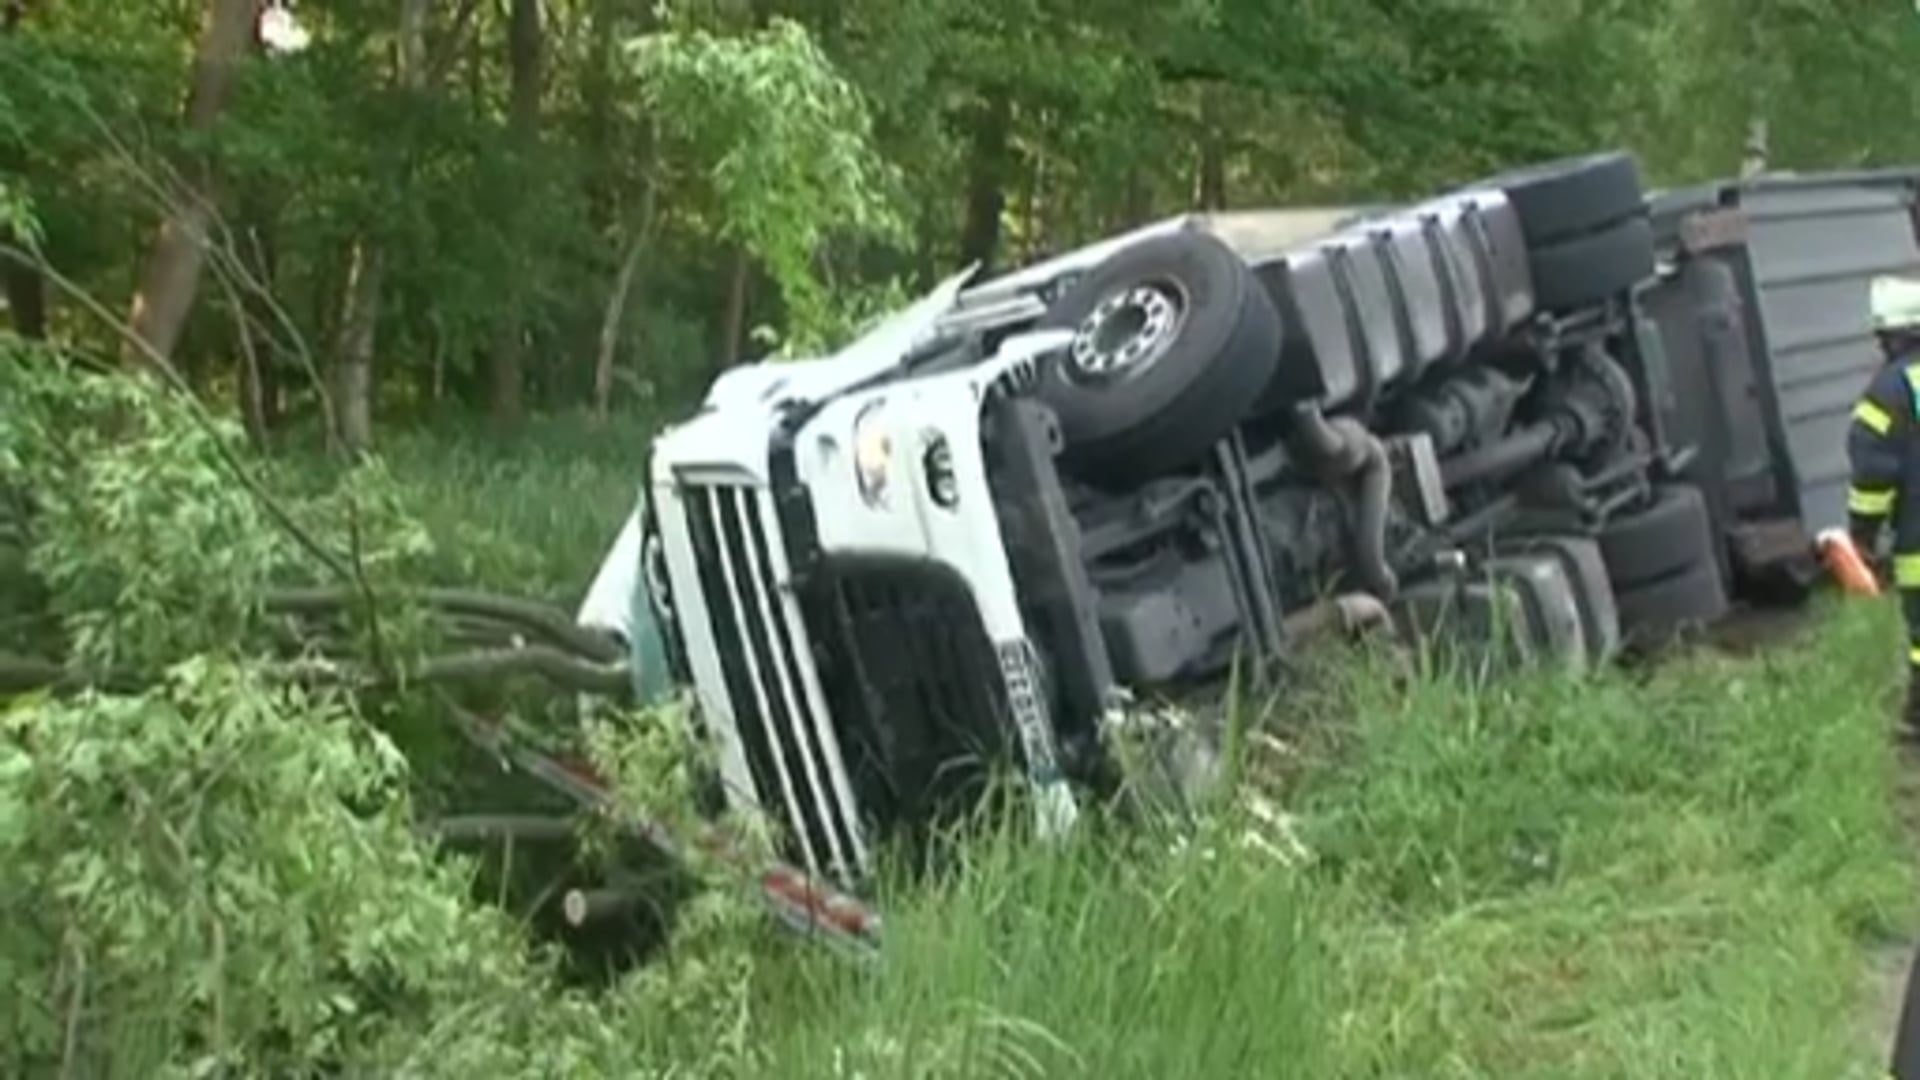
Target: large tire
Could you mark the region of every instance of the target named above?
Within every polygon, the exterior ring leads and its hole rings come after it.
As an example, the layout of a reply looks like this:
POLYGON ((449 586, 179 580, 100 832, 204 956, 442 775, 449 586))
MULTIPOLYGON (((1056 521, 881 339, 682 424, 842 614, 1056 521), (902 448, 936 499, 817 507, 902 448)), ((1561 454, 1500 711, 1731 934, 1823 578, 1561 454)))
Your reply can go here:
POLYGON ((1585 234, 1640 213, 1646 204, 1637 163, 1632 156, 1621 151, 1556 160, 1502 174, 1484 185, 1503 189, 1517 212, 1530 247, 1542 247, 1585 234))
POLYGON ((1657 581, 1620 593, 1617 599, 1623 636, 1630 646, 1643 649, 1657 648, 1670 643, 1684 632, 1715 622, 1728 612, 1730 604, 1717 564, 1709 558, 1674 577, 1657 581))
POLYGON ((1698 488, 1687 484, 1657 487, 1653 501, 1647 508, 1610 522, 1598 537, 1601 554, 1616 590, 1625 592, 1678 574, 1702 562, 1717 565, 1713 555, 1713 531, 1704 495, 1698 488))
POLYGON ((1651 225, 1645 217, 1631 217, 1593 233, 1529 249, 1537 306, 1547 311, 1564 311, 1591 306, 1628 291, 1634 285, 1653 276, 1655 269, 1655 250, 1651 225))
POLYGON ((1590 663, 1597 666, 1609 660, 1617 653, 1621 643, 1621 631, 1613 585, 1598 543, 1585 536, 1544 534, 1510 541, 1502 545, 1503 549, 1551 556, 1559 562, 1574 591, 1590 663))
POLYGON ((1067 355, 1045 370, 1038 392, 1059 416, 1064 442, 1062 462, 1071 472, 1098 483, 1134 484, 1193 463, 1230 432, 1259 399, 1278 366, 1282 337, 1280 316, 1245 262, 1219 239, 1205 233, 1183 232, 1146 240, 1115 253, 1072 285, 1050 308, 1040 325, 1076 331, 1067 355))

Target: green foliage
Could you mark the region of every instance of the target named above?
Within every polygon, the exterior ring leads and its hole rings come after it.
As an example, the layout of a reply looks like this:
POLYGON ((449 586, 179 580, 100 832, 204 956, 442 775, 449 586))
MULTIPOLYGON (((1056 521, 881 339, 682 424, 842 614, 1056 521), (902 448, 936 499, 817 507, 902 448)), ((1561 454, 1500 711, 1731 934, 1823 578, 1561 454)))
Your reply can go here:
MULTIPOLYGON (((192 141, 220 182, 221 244, 280 300, 271 336, 254 331, 273 379, 266 398, 297 424, 318 404, 290 338, 323 363, 340 348, 352 251, 370 245, 382 255, 374 412, 385 426, 487 400, 486 362, 508 326, 522 328, 531 403, 566 410, 589 396, 610 287, 631 246, 644 242, 630 312, 612 331, 618 382, 678 408, 709 382, 729 311, 736 251, 747 253, 744 325, 782 353, 814 352, 844 338, 895 281, 917 289, 958 264, 964 232, 991 225, 993 263, 1022 263, 1218 194, 1230 204, 1368 202, 1429 192, 1532 157, 1624 144, 1665 184, 1732 174, 1754 118, 1767 119, 1775 164, 1792 169, 1896 163, 1920 153, 1920 136, 1904 119, 1920 91, 1904 74, 1920 56, 1920 32, 1904 7, 1821 0, 1536 0, 1377 0, 1279 5, 1253 0, 1191 0, 1143 7, 1109 0, 786 0, 755 5, 558 0, 545 10, 539 129, 530 142, 511 131, 507 4, 426 6, 421 70, 405 81, 398 70, 401 7, 353 2, 305 12, 315 43, 302 55, 246 64, 220 124, 192 141)), ((0 45, 0 207, 30 194, 49 258, 71 277, 113 300, 126 297, 186 144, 177 115, 202 3, 133 5, 84 0, 36 7, 0 45)), ((223 291, 205 288, 181 352, 204 389, 224 392, 237 380, 243 349, 223 291)), ((57 333, 107 343, 97 330, 58 316, 57 333)))
POLYGON ((631 48, 656 121, 687 166, 710 178, 719 237, 741 245, 764 263, 781 290, 798 336, 818 336, 834 318, 815 264, 830 233, 853 239, 896 237, 903 227, 888 201, 889 167, 873 153, 867 109, 857 90, 840 77, 801 24, 779 18, 766 30, 747 37, 720 37, 699 29, 660 33, 637 40, 631 48))
POLYGON ((301 696, 228 662, 193 661, 174 670, 163 688, 137 696, 18 700, 0 714, 0 851, 10 870, 0 882, 0 976, 36 991, 9 995, 0 1015, 0 1070, 8 1075, 199 1076, 220 1068, 250 1075, 552 1076, 747 1075, 763 1057, 748 1041, 754 949, 763 939, 759 915, 728 892, 702 898, 681 914, 673 964, 635 974, 594 1004, 563 988, 504 913, 473 902, 465 865, 434 851, 413 828, 400 755, 339 700, 301 696))
MULTIPOLYGON (((15 698, 0 713, 0 921, 0 978, 36 991, 13 995, 0 1014, 0 1073, 11 1076, 367 1075, 482 1076, 753 1074, 762 1061, 745 1019, 766 926, 738 888, 723 888, 687 903, 674 919, 672 966, 636 972, 592 1000, 564 986, 553 963, 505 912, 475 900, 473 867, 435 849, 414 818, 422 762, 409 763, 384 729, 416 722, 417 700, 303 692, 271 661, 260 601, 270 585, 305 581, 314 567, 277 518, 284 513, 350 566, 377 606, 353 613, 348 655, 403 663, 427 631, 388 595, 436 558, 426 531, 407 513, 405 490, 376 458, 294 486, 263 496, 236 482, 235 468, 260 468, 228 422, 204 416, 153 380, 91 370, 58 353, 10 342, 0 370, 0 489, 23 504, 28 564, 59 620, 63 641, 31 641, 56 656, 69 644, 82 670, 113 669, 115 682, 159 680, 151 689, 15 698)), ((590 725, 585 748, 646 793, 645 812, 672 798, 683 821, 695 757, 680 713, 607 719, 590 725)))
POLYGON ((239 444, 239 433, 226 423, 196 424, 180 402, 156 394, 152 382, 84 370, 51 353, 19 348, 0 361, 0 396, 10 403, 0 422, 0 485, 32 494, 30 570, 44 583, 74 659, 87 668, 152 670, 176 658, 232 647, 257 628, 261 593, 287 555, 285 538, 266 521, 259 507, 218 464, 215 443, 239 444))
MULTIPOLYGON (((377 460, 336 474, 307 498, 282 500, 237 482, 234 470, 250 457, 237 424, 209 414, 153 381, 82 367, 63 354, 16 344, 0 350, 0 396, 10 403, 0 422, 0 489, 27 493, 25 567, 44 588, 48 610, 58 619, 62 640, 41 647, 65 655, 80 669, 123 676, 156 672, 177 660, 205 653, 258 654, 263 648, 262 600, 274 584, 308 582, 324 571, 274 517, 282 512, 353 571, 360 586, 389 597, 434 553, 428 534, 402 507, 398 488, 377 460)), ((406 616, 386 600, 387 649, 399 644, 406 616)))
POLYGON ((65 1059, 89 1075, 201 1074, 214 1066, 283 1075, 307 1074, 327 1062, 352 1071, 405 1061, 472 1010, 502 1013, 534 985, 505 921, 467 903, 459 868, 433 859, 409 831, 399 755, 336 702, 289 693, 234 665, 198 660, 174 671, 165 688, 137 697, 17 701, 4 715, 4 764, 0 764, 0 844, 8 859, 0 965, 10 984, 39 991, 9 995, 0 1048, 8 1075, 34 1075, 65 1059))
POLYGON ((44 234, 41 228, 31 199, 25 190, 16 185, 9 185, 4 177, 0 177, 0 236, 6 236, 15 244, 30 250, 42 242, 44 234))

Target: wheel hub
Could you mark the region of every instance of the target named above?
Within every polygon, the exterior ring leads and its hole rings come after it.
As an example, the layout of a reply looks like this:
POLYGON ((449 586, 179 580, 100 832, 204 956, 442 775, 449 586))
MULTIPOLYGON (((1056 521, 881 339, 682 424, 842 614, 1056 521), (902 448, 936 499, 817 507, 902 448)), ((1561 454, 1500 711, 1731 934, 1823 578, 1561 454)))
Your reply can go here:
POLYGON ((1080 322, 1069 350, 1071 362, 1076 373, 1088 378, 1115 378, 1141 370, 1158 360, 1176 336, 1184 318, 1184 300, 1176 291, 1158 284, 1140 284, 1108 295, 1080 322))

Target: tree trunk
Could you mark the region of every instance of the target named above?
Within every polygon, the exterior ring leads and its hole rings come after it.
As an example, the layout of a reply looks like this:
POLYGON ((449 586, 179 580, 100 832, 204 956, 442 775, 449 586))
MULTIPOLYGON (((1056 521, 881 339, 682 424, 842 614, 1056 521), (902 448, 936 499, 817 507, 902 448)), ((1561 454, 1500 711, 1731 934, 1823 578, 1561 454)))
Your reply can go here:
POLYGON ((46 334, 45 282, 36 270, 7 259, 4 270, 5 293, 15 332, 22 337, 32 339, 43 339, 46 334))
POLYGON ((1743 152, 1743 160, 1740 172, 1741 178, 1751 178, 1763 174, 1768 168, 1770 152, 1770 132, 1767 119, 1762 115, 1755 114, 1750 121, 1743 152))
MULTIPOLYGON (((259 402, 260 414, 259 421, 266 436, 279 429, 285 412, 285 372, 276 353, 269 351, 263 356, 257 375, 259 382, 255 394, 259 402)), ((279 248, 277 227, 270 217, 262 215, 256 218, 253 235, 253 246, 257 261, 255 272, 264 291, 273 296, 279 277, 279 248)))
POLYGON ((1035 150, 1027 173, 1021 211, 1021 249, 1019 257, 1022 262, 1034 262, 1045 248, 1045 229, 1042 223, 1046 210, 1043 200, 1045 177, 1045 160, 1043 152, 1035 150))
POLYGON ((616 165, 618 145, 615 132, 613 98, 614 71, 618 51, 615 39, 616 0, 594 0, 591 12, 593 35, 590 59, 581 78, 586 117, 587 147, 592 159, 585 184, 589 218, 597 231, 604 235, 612 235, 618 230, 620 178, 616 165))
POLYGON ((1208 211, 1222 211, 1227 207, 1225 153, 1220 106, 1217 93, 1210 88, 1202 91, 1200 149, 1197 202, 1200 209, 1208 211))
POLYGON ((721 353, 721 370, 729 369, 740 361, 742 340, 744 336, 748 282, 750 268, 749 257, 744 247, 735 244, 730 271, 728 297, 721 353))
POLYGON ((961 264, 979 262, 985 271, 992 268, 1001 237, 1001 219, 1005 206, 1005 190, 1010 159, 1012 117, 1010 100, 1003 92, 994 91, 973 119, 968 177, 967 212, 960 244, 961 264))
MULTIPOLYGON (((214 219, 212 172, 204 160, 188 175, 195 175, 201 191, 185 194, 163 220, 142 270, 129 321, 133 332, 162 358, 171 358, 197 293, 207 233, 214 219)), ((208 0, 185 110, 185 129, 196 134, 209 130, 226 107, 237 71, 250 42, 257 8, 256 0, 208 0)), ((141 363, 140 352, 129 348, 124 355, 130 363, 141 363)))
POLYGON ((1117 231, 1123 231, 1139 226, 1145 222, 1151 210, 1151 198, 1146 177, 1142 168, 1137 162, 1128 168, 1121 226, 1117 231))
POLYGON ((936 280, 941 256, 940 246, 939 211, 941 204, 937 198, 930 195, 923 198, 916 225, 917 233, 914 267, 916 288, 922 291, 931 288, 936 280))
POLYGON ((601 422, 608 420, 619 332, 629 300, 632 280, 650 238, 655 201, 655 186, 649 185, 645 195, 641 223, 622 263, 611 292, 602 326, 595 368, 593 392, 594 415, 601 422))
MULTIPOLYGON (((542 70, 543 34, 538 0, 512 0, 508 45, 511 77, 509 124, 511 137, 525 160, 531 160, 537 151, 542 70)), ((521 287, 516 287, 490 357, 491 412, 497 424, 516 425, 524 415, 523 330, 521 287)))
POLYGON ((601 422, 608 420, 619 331, 622 323, 634 274, 645 246, 645 238, 638 238, 632 245, 622 264, 612 289, 602 327, 594 377, 594 415, 601 422))
MULTIPOLYGON (((45 283, 37 270, 10 259, 0 262, 0 283, 4 283, 4 294, 15 332, 23 338, 40 339, 45 338, 45 283)), ((26 13, 25 0, 13 0, 0 5, 0 35, 9 35, 16 31, 26 13)), ((8 231, 0 229, 0 243, 14 239, 8 231)), ((17 168, 20 163, 9 154, 4 164, 17 168)))
POLYGON ((368 449, 372 441, 373 359, 381 288, 384 275, 384 256, 376 244, 364 241, 354 245, 348 276, 345 307, 331 392, 335 402, 335 417, 338 430, 332 433, 334 449, 352 456, 368 449))
POLYGON ((264 395, 265 386, 264 367, 250 327, 247 304, 236 289, 229 288, 227 298, 234 317, 236 342, 241 358, 239 376, 235 381, 238 407, 249 439, 255 447, 264 447, 270 435, 264 395))
MULTIPOLYGON (((331 433, 336 449, 353 456, 371 447, 373 408, 377 385, 375 366, 378 328, 387 260, 379 239, 363 236, 353 247, 332 390, 335 400, 338 431, 331 433)), ((425 27, 429 0, 402 0, 394 72, 395 83, 405 96, 419 93, 425 61, 425 27)))

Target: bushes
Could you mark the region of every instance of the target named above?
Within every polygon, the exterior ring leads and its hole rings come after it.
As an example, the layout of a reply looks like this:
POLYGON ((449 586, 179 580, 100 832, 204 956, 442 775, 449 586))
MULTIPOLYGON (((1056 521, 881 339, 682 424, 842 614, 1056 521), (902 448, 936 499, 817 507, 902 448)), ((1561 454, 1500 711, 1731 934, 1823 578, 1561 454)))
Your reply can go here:
POLYGON ((233 664, 197 660, 174 670, 165 686, 145 694, 17 701, 4 715, 4 766, 0 766, 0 847, 5 853, 3 966, 10 985, 39 991, 11 995, 0 1045, 6 1075, 35 1075, 73 1057, 84 1075, 156 1076, 163 1066, 198 1070, 210 1064, 287 1076, 334 1064, 352 1073, 403 1061, 422 1036, 469 1010, 504 1010, 535 988, 535 968, 521 958, 513 930, 500 915, 468 904, 458 864, 440 861, 410 832, 400 756, 338 702, 280 689, 233 664))
MULTIPOLYGON (((0 701, 0 977, 23 990, 0 1007, 0 1075, 379 1075, 466 1076, 634 1075, 690 1064, 705 1074, 745 1058, 748 1048, 738 1022, 757 937, 737 896, 715 893, 683 916, 673 969, 640 973, 593 1002, 570 990, 507 914, 474 898, 471 865, 445 856, 415 829, 413 788, 420 776, 384 732, 432 722, 425 699, 402 692, 369 697, 301 689, 261 601, 267 587, 324 572, 280 520, 349 567, 371 596, 330 643, 334 659, 380 667, 403 663, 427 634, 389 592, 419 570, 428 548, 376 461, 339 473, 300 492, 260 497, 238 481, 239 433, 141 380, 75 368, 65 358, 10 345, 0 364, 0 485, 21 496, 12 531, 27 581, 52 619, 33 623, 26 645, 69 669, 70 682, 112 687, 64 697, 39 692, 0 701)), ((647 758, 679 752, 677 743, 624 743, 613 726, 608 752, 636 774, 667 775, 673 768, 647 758)))

